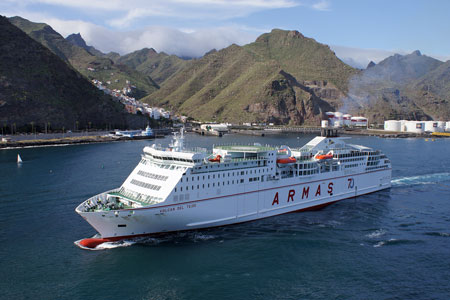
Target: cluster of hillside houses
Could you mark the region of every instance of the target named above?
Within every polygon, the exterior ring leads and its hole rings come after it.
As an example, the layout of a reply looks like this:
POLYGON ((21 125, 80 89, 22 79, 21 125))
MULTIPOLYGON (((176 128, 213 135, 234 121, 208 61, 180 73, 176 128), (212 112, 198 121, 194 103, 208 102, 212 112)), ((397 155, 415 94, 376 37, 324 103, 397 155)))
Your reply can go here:
MULTIPOLYGON (((119 101, 124 105, 127 112, 131 114, 136 114, 139 112, 143 114, 143 115, 147 115, 151 118, 157 120, 163 118, 175 120, 185 121, 187 117, 183 116, 178 116, 171 113, 171 112, 159 107, 152 107, 146 103, 137 100, 133 97, 129 96, 132 92, 132 89, 136 88, 127 79, 126 86, 122 89, 109 89, 103 82, 93 78, 92 82, 97 88, 101 90, 106 94, 111 95, 115 99, 119 101)), ((106 82, 107 85, 111 84, 111 82, 106 82)))

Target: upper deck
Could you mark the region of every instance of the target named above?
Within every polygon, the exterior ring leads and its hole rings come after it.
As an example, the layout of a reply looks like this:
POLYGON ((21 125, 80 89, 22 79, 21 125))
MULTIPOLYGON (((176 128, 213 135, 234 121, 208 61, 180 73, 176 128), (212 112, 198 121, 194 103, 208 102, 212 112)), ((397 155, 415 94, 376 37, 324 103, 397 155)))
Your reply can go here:
POLYGON ((285 145, 277 147, 257 144, 249 145, 221 145, 215 146, 209 151, 203 148, 187 150, 176 144, 166 148, 155 146, 145 148, 140 162, 119 189, 107 195, 105 199, 111 198, 118 203, 124 203, 129 207, 139 207, 157 204, 168 201, 173 202, 187 201, 193 197, 209 197, 217 194, 220 188, 220 193, 226 193, 240 189, 244 190, 258 188, 270 181, 280 181, 279 185, 288 184, 292 178, 296 183, 317 178, 329 178, 390 168, 390 162, 382 152, 366 147, 344 143, 346 138, 333 138, 317 137, 300 148, 291 149, 285 145))

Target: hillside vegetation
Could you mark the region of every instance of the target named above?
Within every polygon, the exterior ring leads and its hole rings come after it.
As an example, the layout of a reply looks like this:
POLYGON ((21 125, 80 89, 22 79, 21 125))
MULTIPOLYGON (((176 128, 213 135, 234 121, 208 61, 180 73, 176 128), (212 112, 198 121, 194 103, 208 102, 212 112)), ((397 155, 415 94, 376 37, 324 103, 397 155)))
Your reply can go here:
POLYGON ((64 127, 68 129, 82 129, 90 127, 104 128, 108 126, 115 127, 123 127, 127 125, 127 118, 123 113, 123 106, 117 103, 96 88, 81 75, 48 49, 11 24, 5 17, 0 17, 0 79, 0 124, 5 131, 12 131, 28 130, 47 127, 57 129, 64 127))
POLYGON ((123 64, 128 66, 144 74, 149 76, 159 85, 163 84, 165 80, 169 78, 172 75, 176 73, 186 65, 187 61, 174 55, 168 55, 163 52, 158 53, 153 49, 143 48, 145 49, 138 50, 123 56, 116 58, 116 63, 123 64))
POLYGON ((135 86, 134 93, 135 97, 156 106, 161 106, 202 121, 257 122, 297 125, 319 125, 326 111, 339 111, 368 117, 371 122, 381 122, 387 119, 417 119, 422 120, 435 119, 450 120, 450 61, 444 63, 415 51, 407 55, 394 54, 375 65, 372 61, 366 70, 357 70, 342 62, 329 47, 303 35, 297 31, 290 31, 275 29, 258 37, 255 42, 242 46, 232 45, 218 51, 212 50, 199 59, 185 60, 147 47, 122 56, 113 52, 106 54, 85 43, 80 34, 72 34, 66 40, 46 24, 34 23, 19 17, 14 17, 9 20, 64 61, 89 79, 95 78, 101 81, 111 89, 124 87, 128 81, 135 86))
POLYGON ((157 105, 163 105, 198 119, 238 122, 247 121, 260 121, 284 124, 317 124, 325 111, 332 110, 339 105, 339 100, 346 92, 346 83, 351 76, 359 72, 340 61, 328 47, 302 35, 296 31, 273 30, 272 32, 261 36, 253 43, 243 46, 232 45, 219 51, 213 51, 201 58, 188 61, 186 66, 166 80, 159 90, 142 100, 157 105))
MULTIPOLYGON (((153 92, 158 89, 158 85, 148 76, 141 73, 125 65, 116 65, 113 60, 104 55, 96 56, 90 53, 84 48, 65 39, 48 25, 43 23, 34 23, 20 17, 13 17, 8 20, 22 30, 35 40, 45 46, 62 59, 66 61, 78 71, 89 79, 96 79, 105 83, 111 81, 107 88, 114 89, 122 89, 126 84, 126 80, 130 81, 132 85, 136 86, 135 93, 136 98, 140 98, 153 92)), ((102 53, 97 50, 97 54, 102 53)))

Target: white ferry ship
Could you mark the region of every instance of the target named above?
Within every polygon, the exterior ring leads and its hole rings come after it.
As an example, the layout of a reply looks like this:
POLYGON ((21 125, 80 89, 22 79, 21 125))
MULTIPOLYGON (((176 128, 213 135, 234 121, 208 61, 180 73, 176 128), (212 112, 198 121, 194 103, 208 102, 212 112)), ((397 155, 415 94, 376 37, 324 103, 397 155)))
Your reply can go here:
POLYGON ((296 211, 317 209, 337 201, 385 189, 391 187, 391 164, 388 158, 380 151, 358 145, 346 144, 344 137, 316 137, 301 148, 291 150, 288 146, 274 147, 257 144, 250 146, 216 146, 209 152, 205 149, 184 150, 184 136, 182 130, 167 149, 155 145, 144 148, 141 161, 120 187, 95 196, 81 203, 75 210, 100 234, 99 238, 87 238, 76 243, 79 247, 93 248, 104 242, 116 241, 133 237, 221 226, 250 221, 296 211))

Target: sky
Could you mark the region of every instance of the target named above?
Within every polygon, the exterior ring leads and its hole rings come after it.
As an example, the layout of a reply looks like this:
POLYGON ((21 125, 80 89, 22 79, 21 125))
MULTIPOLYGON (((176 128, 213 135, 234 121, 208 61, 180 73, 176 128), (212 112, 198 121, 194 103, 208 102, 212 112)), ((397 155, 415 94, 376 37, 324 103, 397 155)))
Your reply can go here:
POLYGON ((375 1, 361 0, 148 0, 0 0, 0 14, 8 17, 20 16, 35 22, 47 23, 65 37, 72 33, 80 33, 87 43, 104 52, 114 51, 123 55, 145 47, 184 57, 199 57, 212 49, 221 49, 232 44, 244 45, 253 41, 260 35, 275 28, 290 30, 297 30, 321 43, 329 45, 339 58, 355 67, 364 67, 371 61, 378 62, 394 53, 405 54, 418 50, 427 55, 445 61, 450 59, 450 0, 379 0, 375 1))

